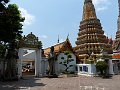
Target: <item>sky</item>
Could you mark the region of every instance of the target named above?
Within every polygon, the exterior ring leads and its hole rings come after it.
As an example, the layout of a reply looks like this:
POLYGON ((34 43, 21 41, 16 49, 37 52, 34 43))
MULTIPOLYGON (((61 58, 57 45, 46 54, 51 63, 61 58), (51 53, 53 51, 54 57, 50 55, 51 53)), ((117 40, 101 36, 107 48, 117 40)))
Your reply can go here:
MULTIPOLYGON (((23 28, 23 35, 26 35, 30 33, 31 32, 36 35, 43 44, 43 48, 45 48, 53 45, 57 43, 58 37, 59 34, 59 38, 60 42, 64 41, 67 37, 69 34, 69 38, 71 43, 74 48, 75 44, 75 40, 76 41, 78 36, 77 33, 79 32, 78 28, 79 30, 80 21, 82 20, 83 6, 84 0, 10 0, 10 3, 13 4, 15 3, 16 4, 19 6, 19 10, 21 10, 21 13, 24 18, 25 16, 25 20, 23 28)), ((114 39, 116 34, 117 28, 118 9, 118 0, 93 0, 93 2, 95 6, 96 12, 98 19, 100 19, 102 26, 106 36, 108 36, 110 39, 111 37, 114 39)))

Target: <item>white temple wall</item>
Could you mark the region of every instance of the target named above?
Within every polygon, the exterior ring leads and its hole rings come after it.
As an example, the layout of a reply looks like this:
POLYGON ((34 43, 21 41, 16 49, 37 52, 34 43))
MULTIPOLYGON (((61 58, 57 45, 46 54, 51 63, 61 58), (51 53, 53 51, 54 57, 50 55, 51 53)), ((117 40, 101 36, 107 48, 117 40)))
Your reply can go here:
POLYGON ((109 63, 109 74, 113 75, 114 73, 113 68, 113 64, 111 58, 108 63, 109 63))
MULTIPOLYGON (((67 59, 67 56, 63 54, 65 53, 60 53, 57 58, 56 64, 55 65, 56 69, 55 70, 57 74, 59 74, 63 72, 63 71, 67 68, 63 65, 59 63, 67 59), (62 59, 60 58, 64 57, 64 59, 62 59)), ((73 72, 77 71, 76 70, 76 57, 72 52, 71 54, 72 58, 70 58, 74 60, 75 61, 71 61, 68 65, 69 66, 70 65, 74 65, 68 69, 68 71, 73 72)))

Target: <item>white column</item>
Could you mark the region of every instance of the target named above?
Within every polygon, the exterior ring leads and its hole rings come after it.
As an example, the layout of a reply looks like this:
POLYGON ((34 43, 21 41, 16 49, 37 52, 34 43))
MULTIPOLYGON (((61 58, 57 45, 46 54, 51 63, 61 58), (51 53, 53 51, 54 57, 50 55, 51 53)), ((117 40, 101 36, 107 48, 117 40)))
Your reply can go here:
POLYGON ((22 76, 22 65, 23 53, 23 49, 21 48, 19 48, 18 57, 19 55, 18 64, 18 77, 21 78, 22 76))
POLYGON ((35 76, 39 77, 42 76, 41 73, 41 59, 42 61, 41 54, 41 49, 37 49, 39 50, 36 50, 36 54, 35 67, 35 76))
POLYGON ((30 69, 33 69, 33 66, 31 61, 30 64, 30 69))
POLYGON ((78 74, 79 76, 80 70, 80 66, 78 65, 77 64, 78 74))
POLYGON ((113 74, 112 75, 114 74, 113 69, 113 65, 112 60, 109 60, 109 74, 113 74))

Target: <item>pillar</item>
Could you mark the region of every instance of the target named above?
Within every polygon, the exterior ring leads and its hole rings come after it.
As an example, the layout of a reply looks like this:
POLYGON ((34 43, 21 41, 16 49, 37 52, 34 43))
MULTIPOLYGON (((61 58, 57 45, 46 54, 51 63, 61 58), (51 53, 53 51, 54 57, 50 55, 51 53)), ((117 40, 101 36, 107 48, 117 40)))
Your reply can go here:
POLYGON ((81 66, 77 65, 78 73, 79 75, 80 71, 80 67, 81 66))
POLYGON ((22 65, 23 53, 23 49, 21 48, 19 48, 18 57, 19 55, 18 64, 18 78, 21 78, 22 76, 22 65))
POLYGON ((41 54, 41 49, 37 49, 36 51, 36 55, 35 66, 35 76, 40 77, 42 76, 41 71, 41 59, 42 61, 41 54))
POLYGON ((112 60, 109 60, 109 74, 113 75, 114 73, 113 69, 113 65, 112 60))
POLYGON ((30 64, 30 69, 33 69, 33 66, 31 61, 30 64))

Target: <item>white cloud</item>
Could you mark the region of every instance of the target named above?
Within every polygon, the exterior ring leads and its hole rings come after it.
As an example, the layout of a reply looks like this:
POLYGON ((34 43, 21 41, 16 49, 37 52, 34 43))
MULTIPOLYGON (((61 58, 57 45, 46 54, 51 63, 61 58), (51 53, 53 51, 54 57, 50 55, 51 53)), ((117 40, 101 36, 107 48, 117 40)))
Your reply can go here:
POLYGON ((60 39, 59 42, 60 43, 65 41, 66 40, 60 39))
POLYGON ((103 11, 108 9, 108 5, 110 4, 110 0, 93 0, 93 2, 95 6, 97 11, 100 12, 98 11, 103 11))
POLYGON ((49 37, 46 35, 42 35, 38 38, 43 39, 47 39, 49 37))
POLYGON ((93 2, 96 6, 97 5, 103 4, 108 2, 110 0, 93 0, 93 2))
POLYGON ((21 11, 22 17, 25 17, 25 20, 23 24, 26 25, 31 25, 35 20, 35 15, 34 17, 31 13, 30 15, 27 10, 23 8, 20 7, 19 10, 21 11))
POLYGON ((103 11, 107 9, 107 7, 98 7, 97 9, 98 13, 99 11, 103 11))

